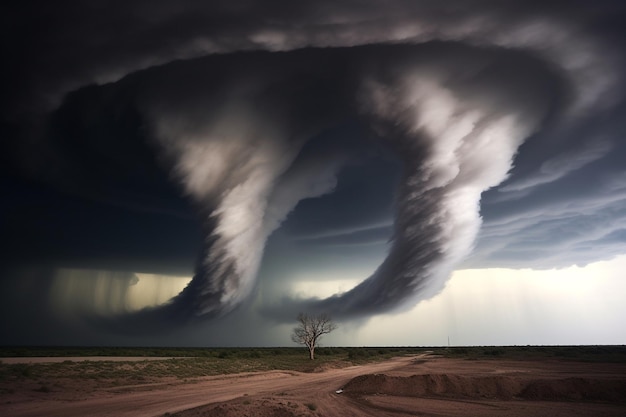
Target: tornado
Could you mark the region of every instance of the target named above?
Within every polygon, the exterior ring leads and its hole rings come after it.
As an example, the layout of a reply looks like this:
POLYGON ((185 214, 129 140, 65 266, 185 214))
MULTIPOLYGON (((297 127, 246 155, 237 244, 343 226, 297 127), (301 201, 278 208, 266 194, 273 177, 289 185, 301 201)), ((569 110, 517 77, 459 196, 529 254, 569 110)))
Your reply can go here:
POLYGON ((147 70, 107 87, 107 95, 124 97, 132 89, 142 113, 150 123, 151 136, 170 173, 201 213, 206 236, 194 277, 185 290, 166 305, 136 313, 142 317, 167 315, 181 320, 213 318, 227 314, 247 299, 254 288, 266 241, 301 200, 332 193, 339 172, 356 149, 336 149, 320 155, 302 155, 303 147, 321 133, 348 120, 355 120, 366 133, 397 156, 404 170, 399 184, 390 253, 375 273, 349 292, 323 300, 284 299, 281 305, 266 308, 266 314, 282 316, 300 309, 322 310, 338 317, 359 317, 395 310, 417 300, 428 298, 440 291, 452 270, 471 251, 481 224, 479 210, 481 193, 506 179, 518 147, 549 118, 568 85, 551 66, 533 56, 495 48, 465 46, 452 43, 431 43, 424 45, 385 45, 322 49, 313 48, 276 54, 257 52, 192 60, 159 69, 147 70), (182 72, 187 77, 186 84, 177 84, 182 72), (314 65, 325 69, 321 76, 314 65), (143 88, 136 92, 139 79, 143 88))

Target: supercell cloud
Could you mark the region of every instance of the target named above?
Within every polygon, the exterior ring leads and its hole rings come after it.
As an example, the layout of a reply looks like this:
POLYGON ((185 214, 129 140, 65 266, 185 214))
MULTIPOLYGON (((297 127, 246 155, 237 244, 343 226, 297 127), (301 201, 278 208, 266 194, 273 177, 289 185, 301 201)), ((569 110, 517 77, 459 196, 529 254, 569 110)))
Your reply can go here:
POLYGON ((486 1, 292 2, 135 2, 117 9, 104 4, 29 2, 12 7, 3 38, 8 73, 3 82, 2 119, 5 188, 19 203, 4 209, 16 220, 4 226, 6 247, 11 239, 42 239, 41 249, 21 243, 4 253, 19 252, 24 264, 50 253, 46 266, 157 269, 158 262, 182 265, 194 258, 195 272, 189 285, 166 304, 121 316, 128 324, 133 316, 144 323, 221 317, 235 310, 254 294, 268 239, 277 231, 304 245, 353 246, 371 239, 389 241, 386 256, 377 269, 349 291, 323 299, 297 298, 284 293, 260 306, 263 315, 289 321, 299 310, 320 310, 341 318, 358 318, 407 308, 440 292, 454 268, 492 266, 550 268, 591 262, 623 253, 626 219, 623 26, 625 9, 618 1, 593 2, 506 2, 486 1), (181 234, 174 243, 154 245, 147 236, 120 248, 84 246, 64 237, 66 248, 57 255, 40 230, 103 238, 105 230, 73 232, 50 220, 33 219, 15 208, 33 196, 16 185, 26 183, 62 200, 94 201, 122 212, 143 213, 140 223, 111 215, 110 224, 124 225, 116 239, 159 229, 181 234), (361 208, 346 203, 311 214, 306 202, 358 201, 358 194, 342 198, 341 180, 352 170, 360 172, 360 190, 385 190, 361 208), (382 173, 375 168, 380 160, 392 161, 382 173), (45 223, 39 230, 28 222, 45 223))

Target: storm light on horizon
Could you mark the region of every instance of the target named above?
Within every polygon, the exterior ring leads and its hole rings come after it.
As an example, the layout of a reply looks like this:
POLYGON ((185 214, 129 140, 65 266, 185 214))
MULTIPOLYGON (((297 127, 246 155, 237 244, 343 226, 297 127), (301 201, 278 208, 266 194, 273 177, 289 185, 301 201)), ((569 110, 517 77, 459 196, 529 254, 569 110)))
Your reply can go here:
POLYGON ((618 2, 494 2, 483 0, 361 2, 300 2, 297 6, 281 0, 235 6, 187 0, 178 3, 138 1, 128 5, 28 3, 9 7, 12 25, 4 29, 8 70, 1 100, 2 170, 0 304, 3 344, 219 345, 268 346, 289 345, 289 330, 299 311, 328 313, 342 325, 325 343, 340 345, 444 345, 449 337, 455 344, 626 344, 619 322, 625 317, 626 195, 626 7, 618 2))

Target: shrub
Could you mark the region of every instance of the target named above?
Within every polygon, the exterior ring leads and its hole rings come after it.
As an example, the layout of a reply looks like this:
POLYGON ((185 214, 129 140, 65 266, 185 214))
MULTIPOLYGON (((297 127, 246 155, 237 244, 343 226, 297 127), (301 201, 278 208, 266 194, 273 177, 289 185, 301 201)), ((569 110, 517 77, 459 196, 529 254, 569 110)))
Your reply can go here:
POLYGON ((34 391, 45 393, 47 393, 51 392, 51 388, 49 386, 41 384, 40 388, 39 388, 34 391))

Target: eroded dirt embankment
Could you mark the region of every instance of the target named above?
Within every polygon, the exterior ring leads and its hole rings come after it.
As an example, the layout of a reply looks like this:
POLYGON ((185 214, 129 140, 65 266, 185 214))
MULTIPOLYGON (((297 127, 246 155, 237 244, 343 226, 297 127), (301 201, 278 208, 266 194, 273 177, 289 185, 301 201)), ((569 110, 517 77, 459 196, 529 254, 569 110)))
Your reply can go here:
POLYGON ((406 376, 390 376, 382 374, 369 374, 355 377, 343 388, 346 394, 359 396, 380 394, 407 397, 436 397, 470 399, 523 400, 558 401, 593 401, 626 402, 626 380, 604 379, 579 377, 557 378, 538 378, 515 376, 472 376, 448 374, 429 374, 406 376))

